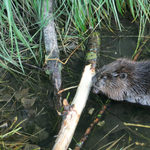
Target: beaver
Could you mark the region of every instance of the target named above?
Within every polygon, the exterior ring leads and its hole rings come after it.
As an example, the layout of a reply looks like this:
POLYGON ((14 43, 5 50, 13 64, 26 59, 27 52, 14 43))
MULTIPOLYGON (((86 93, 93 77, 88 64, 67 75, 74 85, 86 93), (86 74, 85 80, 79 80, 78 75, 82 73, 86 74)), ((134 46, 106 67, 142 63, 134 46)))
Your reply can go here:
POLYGON ((121 101, 126 100, 132 103, 137 103, 150 106, 150 61, 144 61, 134 62, 131 60, 125 58, 121 58, 109 64, 102 67, 96 74, 92 79, 93 83, 93 92, 97 94, 101 92, 110 98, 114 100, 121 101))

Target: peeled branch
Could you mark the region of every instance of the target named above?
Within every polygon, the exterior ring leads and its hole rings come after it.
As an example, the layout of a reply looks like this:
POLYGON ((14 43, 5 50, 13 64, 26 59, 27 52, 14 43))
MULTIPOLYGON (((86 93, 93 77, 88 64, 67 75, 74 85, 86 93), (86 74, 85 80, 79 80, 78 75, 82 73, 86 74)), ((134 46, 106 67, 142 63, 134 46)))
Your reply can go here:
POLYGON ((92 67, 91 69, 91 65, 87 65, 84 70, 81 80, 79 85, 75 96, 73 100, 71 105, 74 107, 70 107, 70 110, 68 110, 68 113, 64 119, 62 123, 60 131, 56 140, 56 142, 53 148, 53 150, 66 150, 68 147, 71 141, 75 130, 81 115, 83 109, 84 109, 92 84, 92 77, 94 76, 95 72, 95 71, 92 67))

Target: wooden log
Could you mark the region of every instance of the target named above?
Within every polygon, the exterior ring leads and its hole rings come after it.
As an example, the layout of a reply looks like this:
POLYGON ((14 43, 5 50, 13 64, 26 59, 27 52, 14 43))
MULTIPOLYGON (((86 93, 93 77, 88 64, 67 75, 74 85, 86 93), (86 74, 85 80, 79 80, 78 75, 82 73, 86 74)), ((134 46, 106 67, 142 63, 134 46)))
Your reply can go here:
POLYGON ((57 39, 57 35, 55 29, 55 25, 53 15, 53 0, 45 0, 44 3, 44 14, 45 22, 46 26, 43 29, 44 35, 45 47, 46 51, 44 67, 46 73, 50 75, 50 81, 51 79, 53 86, 54 84, 54 90, 55 108, 59 115, 62 107, 62 102, 61 104, 62 97, 61 99, 61 94, 58 94, 58 93, 61 89, 62 80, 61 79, 61 74, 62 64, 58 61, 59 59, 59 53, 57 39))

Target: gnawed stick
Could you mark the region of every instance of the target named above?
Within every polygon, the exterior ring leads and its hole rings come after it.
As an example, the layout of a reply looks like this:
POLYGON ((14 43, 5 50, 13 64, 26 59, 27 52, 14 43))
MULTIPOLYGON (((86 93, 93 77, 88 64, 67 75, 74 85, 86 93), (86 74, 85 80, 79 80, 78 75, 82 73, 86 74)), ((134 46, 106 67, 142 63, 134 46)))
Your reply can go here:
POLYGON ((90 91, 92 84, 92 77, 94 76, 95 72, 95 71, 92 67, 91 69, 91 65, 87 65, 84 70, 81 80, 79 85, 75 96, 71 105, 73 105, 68 112, 68 113, 62 123, 60 131, 56 140, 56 142, 53 148, 53 150, 66 150, 68 147, 72 139, 72 137, 74 133, 75 129, 77 125, 83 109, 84 108, 90 91))
MULTIPOLYGON (((86 59, 87 63, 93 64, 92 65, 93 70, 95 69, 97 62, 98 52, 100 48, 101 39, 100 38, 100 33, 97 31, 92 31, 90 34, 89 39, 88 37, 88 42, 87 51, 88 51, 86 55, 86 59)), ((84 143, 86 141, 89 134, 94 126, 99 120, 99 118, 98 118, 94 120, 94 124, 93 122, 88 129, 87 128, 86 132, 83 137, 75 148, 75 150, 78 149, 80 149, 84 143)), ((103 110, 100 111, 100 115, 105 111, 106 107, 104 106, 103 110)))

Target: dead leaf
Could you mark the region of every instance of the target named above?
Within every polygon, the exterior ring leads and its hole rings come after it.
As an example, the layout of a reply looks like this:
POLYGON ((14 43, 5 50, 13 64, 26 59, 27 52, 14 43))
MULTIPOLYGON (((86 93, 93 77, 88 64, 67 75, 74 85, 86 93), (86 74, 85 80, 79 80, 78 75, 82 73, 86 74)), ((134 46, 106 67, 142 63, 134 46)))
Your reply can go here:
POLYGON ((34 105, 36 98, 26 99, 27 98, 23 98, 22 97, 21 102, 25 108, 28 108, 34 105))
POLYGON ((91 115, 92 115, 95 109, 96 108, 92 108, 87 112, 91 115))
POLYGON ((11 94, 7 94, 3 95, 0 99, 0 102, 5 101, 9 101, 12 96, 11 94))
POLYGON ((40 150, 40 147, 36 145, 32 144, 26 144, 25 148, 22 150, 36 150, 34 149, 39 150, 40 150))
POLYGON ((22 89, 21 91, 17 91, 15 95, 15 98, 18 100, 16 101, 20 101, 22 99, 20 98, 27 97, 29 90, 29 88, 25 88, 27 89, 22 89))
POLYGON ((31 136, 30 140, 34 143, 37 143, 42 141, 46 139, 47 137, 48 139, 49 133, 48 132, 43 129, 42 129, 36 125, 35 124, 35 129, 33 133, 31 133, 35 136, 31 136))

